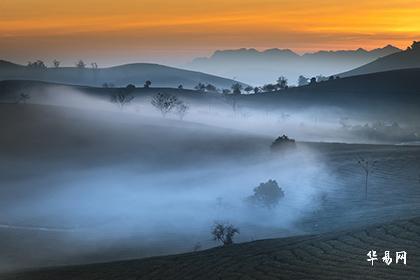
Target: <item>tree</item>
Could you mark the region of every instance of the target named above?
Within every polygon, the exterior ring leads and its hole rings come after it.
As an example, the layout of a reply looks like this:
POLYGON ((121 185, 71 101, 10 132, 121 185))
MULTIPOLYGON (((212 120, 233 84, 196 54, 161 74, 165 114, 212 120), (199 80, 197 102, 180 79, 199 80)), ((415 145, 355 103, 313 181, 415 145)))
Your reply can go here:
POLYGON ((232 94, 236 95, 240 95, 243 87, 242 86, 241 84, 237 83, 236 83, 231 86, 232 92, 232 94))
POLYGON ((61 62, 55 59, 53 60, 53 64, 55 68, 59 68, 61 62))
POLYGON ((367 201, 368 193, 368 184, 369 176, 377 162, 378 161, 371 161, 367 160, 362 157, 359 157, 358 163, 361 167, 363 170, 365 174, 365 198, 367 201))
POLYGON ((288 88, 288 81, 284 76, 280 76, 277 80, 277 87, 279 90, 283 90, 288 88))
POLYGON ((151 86, 152 82, 150 80, 146 80, 148 81, 145 81, 144 86, 144 88, 149 88, 151 86))
POLYGON ((179 116, 180 120, 183 120, 185 116, 188 112, 189 110, 189 106, 183 102, 179 100, 177 104, 176 105, 176 111, 175 113, 179 116))
POLYGON ((260 93, 261 89, 262 88, 256 87, 252 90, 254 90, 254 94, 256 94, 260 93))
POLYGON ((94 69, 94 70, 98 69, 98 64, 96 62, 92 62, 91 65, 92 69, 94 69))
POLYGON ((304 86, 309 84, 309 79, 302 75, 300 75, 298 79, 298 86, 304 86))
POLYGON ((213 236, 213 240, 219 242, 223 244, 223 246, 227 246, 233 244, 233 239, 235 235, 240 233, 239 230, 232 225, 230 224, 215 223, 211 232, 212 236, 213 236))
POLYGON ((136 89, 135 85, 131 84, 128 84, 126 87, 126 92, 130 93, 134 91, 136 89))
POLYGON ((181 83, 178 87, 178 89, 183 89, 183 85, 181 83))
POLYGON ((274 180, 270 180, 257 186, 259 187, 254 188, 254 194, 246 199, 250 203, 257 206, 261 206, 270 209, 274 208, 284 196, 283 190, 279 187, 277 182, 274 180))
POLYGON ((310 80, 310 85, 315 85, 317 83, 317 79, 314 77, 313 76, 310 80))
POLYGON ((76 67, 80 69, 82 69, 86 68, 86 65, 84 61, 83 60, 79 60, 76 64, 76 67))
POLYGON ((217 92, 217 88, 213 85, 212 84, 208 84, 205 86, 205 90, 208 92, 217 92))
POLYGON ((30 95, 25 93, 21 93, 19 96, 19 97, 16 103, 21 103, 26 104, 26 101, 30 99, 30 95))
POLYGON ((119 107, 121 110, 127 105, 134 99, 134 97, 124 92, 118 92, 111 97, 111 102, 116 103, 119 107))
POLYGON ((272 84, 267 84, 263 86, 262 89, 264 92, 271 92, 276 90, 276 86, 272 84))
POLYGON ((222 94, 226 95, 231 93, 231 90, 227 89, 223 89, 222 92, 222 94))
POLYGON ((207 89, 206 88, 205 84, 204 84, 200 82, 200 83, 195 86, 194 89, 198 91, 203 92, 207 89))
POLYGON ((43 61, 41 60, 37 60, 34 62, 28 62, 27 66, 31 68, 38 69, 46 69, 47 67, 43 61))
POLYGON ((248 86, 246 87, 245 87, 244 91, 248 94, 250 94, 251 91, 253 91, 253 87, 249 86, 248 86))
POLYGON ((175 108, 179 101, 178 101, 177 97, 170 94, 163 93, 159 93, 153 97, 151 101, 151 103, 154 107, 160 111, 163 117, 166 117, 167 114, 175 108))

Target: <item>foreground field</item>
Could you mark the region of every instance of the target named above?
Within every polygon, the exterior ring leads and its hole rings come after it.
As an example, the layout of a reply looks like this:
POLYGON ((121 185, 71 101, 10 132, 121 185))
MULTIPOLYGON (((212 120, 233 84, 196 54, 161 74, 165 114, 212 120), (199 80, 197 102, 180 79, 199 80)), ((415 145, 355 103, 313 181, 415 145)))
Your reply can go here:
POLYGON ((195 279, 256 279, 260 280, 271 279, 420 279, 420 217, 414 219, 374 226, 365 229, 327 234, 295 237, 279 239, 265 240, 241 244, 194 253, 138 260, 80 266, 55 268, 4 275, 0 279, 7 280, 53 280, 100 279, 104 280, 155 279, 195 279), (395 251, 407 251, 407 264, 395 263, 395 251), (379 259, 372 267, 366 255, 371 250, 377 251, 379 259), (388 266, 381 260, 384 251, 391 251, 392 263, 388 266))

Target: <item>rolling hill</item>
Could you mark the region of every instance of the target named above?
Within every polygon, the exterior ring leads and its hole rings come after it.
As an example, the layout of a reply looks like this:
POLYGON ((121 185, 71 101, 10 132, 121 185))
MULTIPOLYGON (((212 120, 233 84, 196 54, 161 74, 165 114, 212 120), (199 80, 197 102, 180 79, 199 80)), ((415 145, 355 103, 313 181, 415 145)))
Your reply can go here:
POLYGON ((365 65, 359 67, 350 71, 338 75, 341 77, 346 77, 350 76, 361 75, 378 72, 389 71, 394 70, 416 68, 420 68, 420 42, 414 42, 411 47, 404 51, 392 54, 379 58, 376 60, 365 65))
POLYGON ((171 87, 175 88, 181 85, 186 88, 192 88, 199 83, 209 83, 219 88, 230 88, 235 81, 212 75, 165 66, 156 64, 140 63, 129 64, 107 68, 100 68, 96 69, 86 68, 82 69, 74 67, 46 68, 27 67, 9 62, 0 60, 0 80, 35 80, 56 83, 101 87, 105 83, 118 87, 122 87, 131 84, 138 86, 142 86, 146 80, 151 80, 152 86, 163 87, 171 87))
POLYGON ((307 236, 302 236, 279 239, 264 240, 234 245, 223 248, 216 248, 204 251, 171 256, 107 263, 42 269, 2 275, 1 280, 43 280, 108 279, 117 280, 140 279, 183 279, 216 279, 320 279, 417 279, 420 275, 420 218, 414 219, 372 226, 363 229, 307 236), (399 251, 407 251, 407 264, 395 262, 395 254, 399 251), (371 267, 367 254, 371 250, 376 250, 378 258, 371 267), (390 251, 392 263, 388 266, 381 260, 385 251, 390 251))

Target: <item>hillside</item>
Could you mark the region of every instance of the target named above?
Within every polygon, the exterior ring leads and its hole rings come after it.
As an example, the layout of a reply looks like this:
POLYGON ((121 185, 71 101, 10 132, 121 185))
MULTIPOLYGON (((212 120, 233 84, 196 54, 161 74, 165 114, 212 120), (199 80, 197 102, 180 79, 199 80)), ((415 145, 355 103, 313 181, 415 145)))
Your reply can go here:
POLYGON ((106 68, 93 69, 89 68, 80 69, 75 67, 43 68, 28 67, 11 63, 6 61, 0 61, 0 81, 5 80, 35 80, 56 83, 101 87, 104 83, 111 84, 117 87, 123 87, 129 84, 133 84, 137 86, 143 86, 146 80, 151 80, 152 86, 161 87, 171 87, 175 88, 181 85, 186 88, 192 88, 199 83, 212 84, 219 88, 230 88, 235 81, 216 76, 198 72, 185 70, 156 64, 140 63, 130 64, 106 68))
POLYGON ((372 73, 402 69, 420 68, 420 42, 414 42, 411 47, 404 51, 392 54, 379 58, 374 61, 350 71, 338 75, 341 77, 345 77, 372 73))
POLYGON ((4 280, 51 280, 58 279, 62 280, 79 279, 125 280, 132 279, 169 279, 173 280, 200 279, 317 279, 418 279, 420 275, 420 218, 373 226, 363 229, 317 235, 265 240, 235 245, 224 248, 216 248, 204 251, 171 256, 109 263, 67 267, 50 268, 5 275, 0 278, 4 280), (395 255, 396 251, 407 251, 407 265, 395 264, 395 255), (367 253, 371 250, 376 250, 379 260, 374 263, 374 268, 367 260, 367 253), (388 267, 381 259, 385 251, 390 251, 393 261, 388 267))
POLYGON ((370 51, 360 48, 356 50, 326 51, 321 51, 313 53, 298 54, 288 49, 271 49, 260 51, 253 49, 221 50, 215 52, 210 57, 198 58, 192 61, 188 66, 191 69, 228 77, 236 77, 240 80, 253 85, 261 85, 276 81, 279 76, 283 75, 288 79, 290 84, 296 84, 298 77, 302 75, 309 77, 320 75, 328 76, 355 68, 387 55, 402 51, 395 47, 389 45, 383 48, 375 49, 370 51))

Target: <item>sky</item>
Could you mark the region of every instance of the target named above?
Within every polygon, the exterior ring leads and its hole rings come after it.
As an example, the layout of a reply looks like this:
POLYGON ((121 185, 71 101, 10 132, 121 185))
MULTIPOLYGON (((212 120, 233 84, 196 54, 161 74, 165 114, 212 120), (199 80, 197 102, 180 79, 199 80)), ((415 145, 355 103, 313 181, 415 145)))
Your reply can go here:
POLYGON ((130 62, 156 62, 173 65, 185 63, 199 56, 209 56, 216 49, 256 48, 261 50, 271 48, 288 48, 300 53, 321 50, 356 49, 360 47, 371 49, 391 44, 403 48, 409 45, 413 40, 420 39, 420 0, 395 0, 391 1, 377 0, 353 1, 323 0, 188 0, 71 0, 0 0, 0 58, 25 63, 29 60, 42 59, 48 62, 57 59, 66 64, 73 64, 79 59, 98 62, 99 66, 106 66, 130 62))

